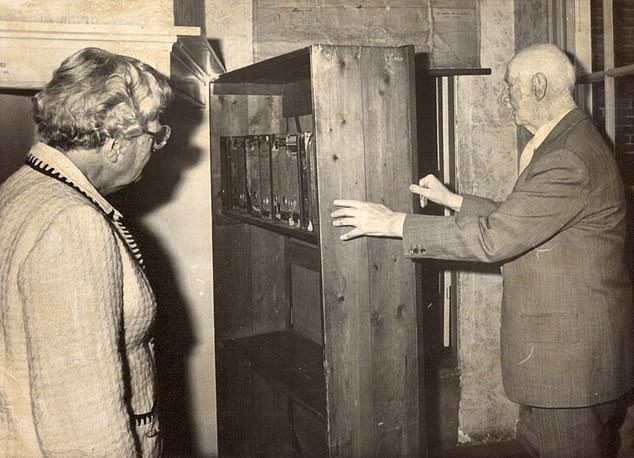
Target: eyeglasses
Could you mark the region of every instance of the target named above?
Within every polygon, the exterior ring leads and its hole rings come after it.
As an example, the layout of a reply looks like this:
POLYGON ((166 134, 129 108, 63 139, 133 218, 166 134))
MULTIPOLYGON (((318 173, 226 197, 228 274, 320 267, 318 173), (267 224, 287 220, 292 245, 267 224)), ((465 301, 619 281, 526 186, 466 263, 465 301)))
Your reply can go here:
POLYGON ((161 125, 160 129, 156 133, 143 128, 143 133, 150 135, 153 139, 153 143, 152 147, 153 151, 157 151, 165 146, 171 134, 171 130, 170 126, 166 125, 161 125))

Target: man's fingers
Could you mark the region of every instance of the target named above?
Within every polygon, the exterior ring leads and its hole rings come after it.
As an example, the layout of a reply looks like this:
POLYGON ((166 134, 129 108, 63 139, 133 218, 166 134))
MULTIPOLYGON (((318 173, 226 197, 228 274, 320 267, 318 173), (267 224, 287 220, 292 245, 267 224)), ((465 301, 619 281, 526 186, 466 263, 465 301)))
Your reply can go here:
POLYGON ((337 199, 332 202, 336 206, 343 207, 360 208, 366 202, 356 200, 338 199, 337 199))
POLYGON ((420 199, 419 200, 421 209, 427 206, 428 202, 428 200, 426 196, 429 191, 428 187, 412 184, 409 187, 410 192, 420 195, 420 199))
POLYGON ((410 192, 418 194, 423 194, 426 192, 427 188, 414 184, 410 184, 409 187, 410 192))
POLYGON ((360 236, 364 233, 356 228, 340 236, 340 240, 349 240, 360 236))
POLYGON ((337 217, 339 218, 333 220, 333 226, 357 226, 357 225, 354 218, 352 217, 337 217))
POLYGON ((332 218, 353 217, 357 216, 358 211, 354 208, 348 207, 345 207, 334 210, 331 214, 332 218))

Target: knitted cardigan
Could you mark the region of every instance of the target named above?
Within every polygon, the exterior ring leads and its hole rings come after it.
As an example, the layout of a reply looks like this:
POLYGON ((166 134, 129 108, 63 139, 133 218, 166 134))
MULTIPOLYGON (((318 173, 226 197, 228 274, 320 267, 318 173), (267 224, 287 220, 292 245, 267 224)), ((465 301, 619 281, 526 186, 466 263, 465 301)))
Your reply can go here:
POLYGON ((158 453, 158 421, 153 414, 155 391, 154 357, 149 332, 155 316, 156 302, 139 260, 136 247, 120 221, 120 216, 69 159, 57 150, 38 142, 31 150, 25 164, 0 187, 0 452, 13 456, 151 456, 158 453))

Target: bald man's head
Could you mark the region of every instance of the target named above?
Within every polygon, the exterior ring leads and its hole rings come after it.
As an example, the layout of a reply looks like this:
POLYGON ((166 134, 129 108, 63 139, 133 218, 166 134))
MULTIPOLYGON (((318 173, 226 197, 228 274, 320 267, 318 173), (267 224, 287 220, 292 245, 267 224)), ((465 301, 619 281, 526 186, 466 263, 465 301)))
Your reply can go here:
POLYGON ((570 95, 574 93, 576 79, 574 65, 566 54, 558 47, 552 44, 537 44, 523 49, 516 54, 510 62, 508 66, 508 72, 514 72, 517 76, 530 78, 537 73, 544 74, 552 91, 563 92, 570 95))
POLYGON ((540 127, 564 112, 576 107, 573 96, 575 85, 575 73, 573 64, 562 50, 551 44, 541 44, 528 47, 518 52, 508 64, 505 79, 507 86, 506 101, 513 111, 514 119, 517 125, 523 126, 533 133, 540 127))

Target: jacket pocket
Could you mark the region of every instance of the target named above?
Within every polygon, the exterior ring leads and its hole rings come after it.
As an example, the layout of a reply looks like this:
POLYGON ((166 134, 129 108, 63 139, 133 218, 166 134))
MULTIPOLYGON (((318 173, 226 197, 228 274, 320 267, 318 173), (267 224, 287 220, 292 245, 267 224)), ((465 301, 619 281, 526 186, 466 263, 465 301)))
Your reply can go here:
POLYGON ((524 336, 525 342, 546 343, 575 343, 579 341, 579 332, 576 314, 558 313, 540 313, 538 314, 522 314, 522 320, 524 327, 520 331, 524 336))

